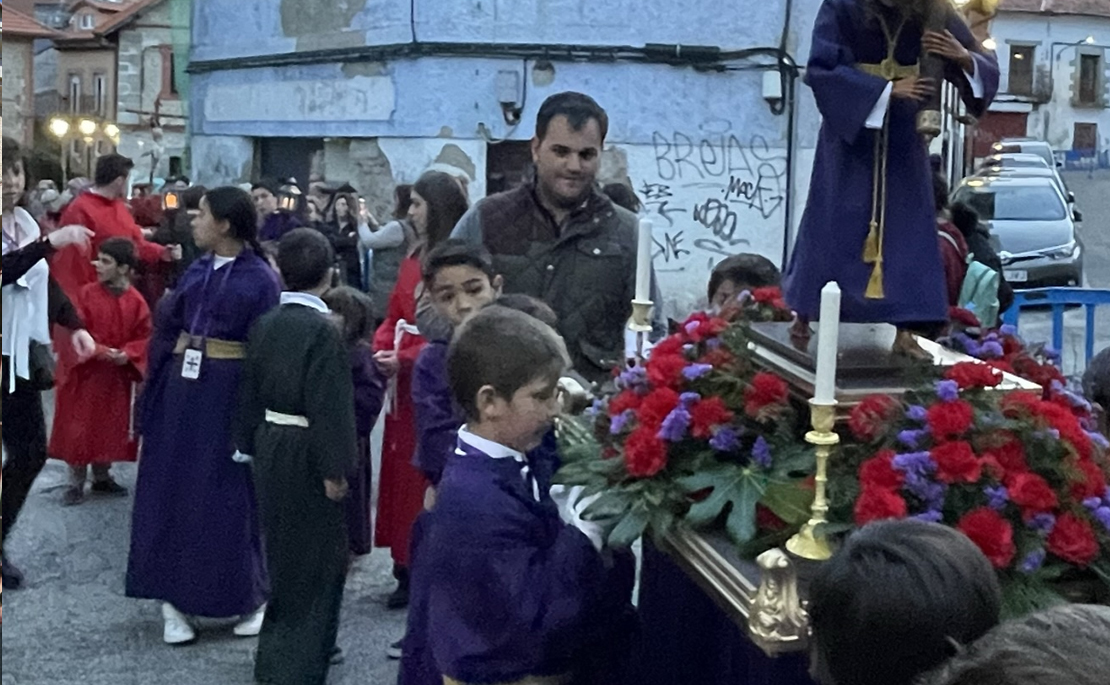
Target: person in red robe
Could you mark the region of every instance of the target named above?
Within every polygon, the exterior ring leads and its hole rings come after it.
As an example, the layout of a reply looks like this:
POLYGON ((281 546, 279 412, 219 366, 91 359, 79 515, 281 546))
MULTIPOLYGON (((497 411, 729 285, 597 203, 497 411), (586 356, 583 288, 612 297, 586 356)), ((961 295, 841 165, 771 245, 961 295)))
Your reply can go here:
POLYGON ((111 479, 111 463, 136 461, 138 442, 133 410, 135 400, 146 369, 148 342, 152 332, 151 312, 144 298, 131 284, 131 277, 138 260, 134 244, 123 238, 111 238, 100 245, 95 267, 98 281, 80 288, 76 306, 96 344, 96 353, 90 358, 73 366, 56 391, 56 413, 49 453, 70 465, 70 486, 64 494, 63 503, 69 507, 84 501, 86 480, 91 465, 93 494, 125 496, 128 490, 111 479))
MULTIPOLYGON (((101 156, 97 161, 94 187, 80 195, 64 209, 59 224, 63 226, 74 224, 87 227, 92 231, 91 252, 75 245, 58 251, 50 260, 51 273, 70 301, 76 301, 83 286, 97 283, 97 274, 92 261, 105 241, 112 238, 126 238, 134 244, 140 263, 151 265, 180 259, 181 249, 179 245, 164 246, 146 240, 141 229, 133 218, 124 198, 130 173, 134 165, 129 158, 116 154, 101 156)), ((66 332, 55 326, 53 340, 58 359, 55 375, 59 385, 63 383, 68 372, 77 362, 66 332)))
MULTIPOLYGON (((428 484, 422 473, 411 463, 417 442, 412 395, 412 376, 416 360, 426 341, 417 330, 417 305, 422 289, 421 259, 426 252, 445 240, 466 211, 468 203, 460 185, 453 177, 443 172, 428 171, 414 185, 409 216, 417 237, 415 245, 400 267, 396 285, 390 298, 386 318, 374 336, 375 359, 380 369, 392 378, 385 409, 386 415, 374 546, 391 550, 398 587, 386 602, 390 609, 402 609, 408 605, 410 536, 413 523, 424 507, 424 497, 428 484)), ((400 643, 394 643, 388 653, 394 658, 399 658, 400 643)))

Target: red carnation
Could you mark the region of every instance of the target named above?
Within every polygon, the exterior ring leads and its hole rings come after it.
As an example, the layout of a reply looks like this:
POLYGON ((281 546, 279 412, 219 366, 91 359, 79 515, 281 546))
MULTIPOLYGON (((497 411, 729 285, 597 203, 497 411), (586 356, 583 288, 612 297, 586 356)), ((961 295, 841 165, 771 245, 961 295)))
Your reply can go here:
POLYGON ((970 444, 963 441, 957 441, 936 446, 930 453, 937 465, 937 479, 944 483, 950 484, 959 482, 974 483, 980 479, 982 474, 982 464, 975 454, 970 444))
POLYGON ((1037 414, 1040 410, 1041 400, 1033 393, 1026 391, 1013 391, 1006 394, 1001 401, 1001 407, 1005 416, 1010 419, 1025 418, 1037 414))
POLYGON ((683 356, 670 354, 658 354, 653 352, 651 358, 647 361, 645 366, 650 383, 656 387, 681 388, 684 382, 682 372, 689 364, 683 356))
POLYGON ((711 398, 697 402, 690 409, 692 435, 698 439, 707 439, 713 436, 712 428, 729 423, 734 417, 733 412, 729 410, 722 399, 718 397, 711 398))
POLYGON ((854 512, 856 524, 861 526, 874 521, 888 519, 902 519, 908 515, 908 507, 905 499, 891 489, 873 487, 864 489, 855 505, 854 512))
POLYGON ((710 350, 699 359, 697 363, 712 365, 715 369, 720 369, 732 365, 736 360, 735 355, 723 346, 719 346, 710 350))
POLYGON ((785 404, 788 396, 788 387, 786 382, 773 373, 762 372, 755 375, 745 393, 745 413, 754 418, 767 406, 785 404))
POLYGON ((641 427, 633 432, 626 440, 624 447, 626 469, 629 475, 638 478, 646 478, 654 476, 662 470, 667 464, 667 453, 666 444, 657 437, 655 429, 641 427))
POLYGON ((638 416, 640 425, 646 427, 656 433, 669 413, 678 406, 680 399, 678 393, 668 387, 662 387, 654 390, 646 396, 640 406, 638 416))
POLYGON ((764 304, 773 305, 778 301, 782 300, 782 291, 777 287, 769 286, 754 289, 751 294, 753 301, 759 304, 764 304))
POLYGON ((719 336, 723 331, 727 329, 729 324, 722 319, 709 316, 701 311, 690 316, 682 326, 683 333, 692 341, 699 342, 719 336))
POLYGON ((610 416, 618 416, 628 410, 635 410, 639 408, 643 401, 643 397, 634 391, 630 390, 626 390, 614 397, 609 404, 609 412, 610 416))
POLYGON ((905 480, 905 475, 893 467, 895 452, 891 450, 883 450, 862 464, 860 470, 860 482, 864 488, 882 488, 894 490, 900 488, 905 480))
POLYGON ((874 395, 866 398, 852 410, 849 420, 849 426, 854 435, 859 439, 866 442, 874 442, 887 428, 887 424, 894 420, 900 413, 900 406, 895 399, 887 395, 874 395))
POLYGON ((1086 567, 1098 556, 1099 546, 1093 529, 1089 522, 1071 513, 1065 513, 1058 517, 1054 528, 1046 542, 1047 549, 1059 558, 1082 567, 1086 567))
POLYGON ((949 307, 949 317, 951 321, 966 327, 981 327, 981 321, 969 310, 958 307, 949 307))
POLYGON ((1082 459, 1077 466, 1081 478, 1072 482, 1071 491, 1072 495, 1076 500, 1081 502, 1086 499, 1093 498, 1101 498, 1106 493, 1107 485, 1106 475, 1100 467, 1092 461, 1082 459))
POLYGON ((654 356, 660 355, 665 356, 669 356, 673 355, 682 356, 684 352, 684 347, 685 343, 679 335, 671 335, 657 343, 651 348, 651 355, 654 356))
POLYGON ((1050 512, 1058 506, 1058 498, 1046 480, 1037 474, 1030 472, 1014 474, 1005 481, 1010 500, 1022 508, 1023 515, 1027 518, 1040 513, 1050 512))
POLYGON ((928 409, 927 420, 933 435, 939 440, 943 440, 960 437, 970 429, 974 419, 974 411, 972 406, 964 400, 957 400, 953 402, 944 402, 935 404, 928 409))
POLYGON ((1010 523, 997 512, 989 508, 983 507, 970 512, 960 519, 956 527, 976 544, 987 557, 995 568, 1003 569, 1009 566, 1017 552, 1013 539, 1013 529, 1010 523))
POLYGON ((998 462, 1008 475, 1029 471, 1023 444, 1016 436, 1011 433, 1006 432, 1007 440, 997 447, 992 448, 989 452, 998 462))
POLYGON ((951 367, 944 376, 948 379, 955 381, 959 386, 961 390, 980 388, 996 387, 1002 382, 1002 376, 988 365, 974 362, 962 362, 951 367))

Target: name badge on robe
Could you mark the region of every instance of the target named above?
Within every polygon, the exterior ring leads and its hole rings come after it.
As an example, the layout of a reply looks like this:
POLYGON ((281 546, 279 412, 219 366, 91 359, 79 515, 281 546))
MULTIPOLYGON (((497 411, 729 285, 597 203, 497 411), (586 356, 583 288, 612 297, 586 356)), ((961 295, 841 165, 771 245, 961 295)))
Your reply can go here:
POLYGON ((185 379, 194 381, 199 380, 204 356, 200 349, 191 346, 184 351, 182 370, 181 376, 185 379))

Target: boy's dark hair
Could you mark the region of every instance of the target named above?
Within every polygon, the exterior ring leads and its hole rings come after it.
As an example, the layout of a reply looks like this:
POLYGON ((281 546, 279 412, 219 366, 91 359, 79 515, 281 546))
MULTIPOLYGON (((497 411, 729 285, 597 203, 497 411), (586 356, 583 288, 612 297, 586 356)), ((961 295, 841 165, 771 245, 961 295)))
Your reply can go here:
POLYGON ((627 185, 623 183, 611 183, 603 186, 603 193, 615 204, 634 213, 638 213, 642 207, 642 203, 634 191, 627 185))
POLYGON ((96 186, 105 186, 109 185, 119 178, 128 176, 134 167, 134 162, 129 158, 119 154, 113 153, 102 156, 98 159, 96 164, 94 182, 96 186))
POLYGON ((105 240, 98 248, 98 252, 113 258, 119 266, 127 266, 133 269, 138 266, 138 259, 136 247, 132 241, 126 238, 118 237, 105 240))
POLYGON ((541 141, 546 137, 551 121, 558 116, 566 117, 573 131, 580 131, 587 125, 590 120, 597 120, 603 142, 607 136, 609 124, 608 116, 605 110, 592 98, 581 93, 573 92, 561 92, 548 97, 541 105, 536 122, 536 136, 541 141))
POLYGON ((732 281, 736 284, 751 288, 759 288, 781 285, 781 272, 771 261, 760 255, 749 253, 742 253, 727 258, 715 266, 711 274, 708 286, 708 296, 710 300, 725 281, 732 281))
POLYGON ((277 264, 287 290, 294 291, 304 291, 316 288, 329 276, 335 263, 334 250, 329 240, 317 230, 308 228, 297 228, 285 234, 278 243, 277 264))
POLYGON ((251 192, 260 189, 264 189, 268 191, 273 195, 278 195, 281 185, 275 178, 266 177, 253 182, 251 186, 251 192))
POLYGON ((449 380, 455 400, 471 421, 480 419, 476 400, 480 389, 488 385, 493 387, 497 395, 509 401, 517 391, 538 379, 557 379, 570 365, 565 345, 557 333, 544 323, 524 313, 500 306, 491 306, 483 309, 459 328, 449 349, 447 363, 449 380))
POLYGON ((997 627, 922 681, 922 685, 1105 685, 1110 667, 1110 607, 1089 605, 1066 604, 1005 623, 997 627))
POLYGON ((812 664, 818 681, 840 685, 909 685, 914 678, 940 665, 954 654, 958 646, 971 644, 1000 622, 1001 592, 997 575, 986 557, 966 536, 949 527, 912 520, 874 522, 852 535, 835 555, 819 569, 811 587, 812 664))
POLYGON ((491 253, 484 246, 457 239, 448 239, 435 247, 425 255, 422 265, 422 274, 424 282, 430 286, 440 270, 455 266, 470 266, 483 272, 492 280, 495 276, 491 253))
POLYGON ((957 202, 950 206, 952 222, 965 238, 970 236, 979 229, 979 215, 973 208, 962 202, 957 202))
POLYGON ((368 340, 374 328, 373 301, 368 295, 350 286, 341 286, 328 291, 322 298, 331 310, 342 318, 344 337, 348 345, 354 345, 362 341, 368 340))
POLYGON ((553 329, 557 329, 558 321, 557 315, 551 307, 537 298, 523 294, 515 293, 501 295, 493 302, 486 306, 499 306, 522 312, 540 321, 553 329))
POLYGON ((934 206, 935 210, 938 215, 943 211, 950 207, 948 177, 940 171, 935 171, 932 176, 932 180, 934 199, 934 206))

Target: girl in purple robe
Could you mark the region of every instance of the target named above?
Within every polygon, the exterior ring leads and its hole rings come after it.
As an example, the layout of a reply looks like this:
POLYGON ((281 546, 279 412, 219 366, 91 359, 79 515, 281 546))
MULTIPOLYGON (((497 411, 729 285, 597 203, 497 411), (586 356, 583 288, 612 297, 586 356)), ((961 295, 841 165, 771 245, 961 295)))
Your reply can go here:
POLYGON ((612 587, 612 571, 602 555, 609 524, 582 520, 581 513, 590 500, 579 500, 577 492, 551 492, 548 468, 533 468, 527 453, 541 445, 559 411, 556 386, 568 363, 565 346, 551 328, 524 313, 491 306, 464 323, 448 354, 448 373, 454 398, 467 417, 468 425, 459 430, 456 454, 446 463, 414 576, 414 586, 427 591, 426 623, 419 637, 433 671, 449 683, 509 683, 534 678, 570 683, 623 683, 628 652, 631 610, 626 595, 612 587))
POLYGON ((207 192, 193 225, 197 247, 210 253, 195 262, 159 308, 149 352, 149 381, 141 403, 142 453, 140 457, 126 585, 127 596, 163 601, 164 641, 168 644, 186 644, 197 638, 187 616, 218 618, 243 617, 234 634, 245 637, 259 634, 268 588, 250 465, 234 460, 232 424, 248 332, 257 319, 278 303, 281 289, 276 274, 262 257, 256 240, 257 216, 248 193, 229 186, 207 192))
POLYGON ((947 320, 944 273, 937 240, 931 178, 926 145, 915 126, 922 101, 940 86, 918 76, 917 63, 928 52, 947 60, 946 79, 957 86, 972 116, 984 114, 998 88, 997 58, 982 50, 961 17, 951 10, 945 33, 924 32, 924 18, 934 0, 825 0, 816 19, 806 77, 824 119, 819 136, 808 201, 784 287, 786 299, 804 324, 817 317, 822 286, 834 280, 842 289, 842 319, 846 322, 893 322, 900 330, 898 349, 916 357, 921 352, 907 332, 916 325, 947 320))

